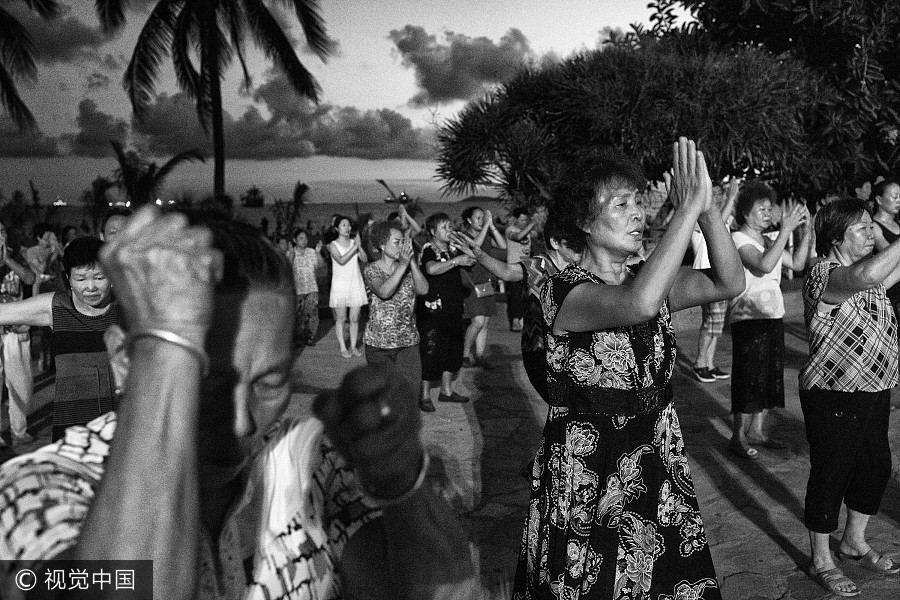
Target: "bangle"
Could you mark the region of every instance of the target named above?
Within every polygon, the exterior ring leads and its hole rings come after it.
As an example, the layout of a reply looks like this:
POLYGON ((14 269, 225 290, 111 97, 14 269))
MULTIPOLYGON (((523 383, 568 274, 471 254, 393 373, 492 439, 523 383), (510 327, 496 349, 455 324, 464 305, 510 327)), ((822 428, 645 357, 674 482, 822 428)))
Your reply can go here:
POLYGON ((182 348, 191 353, 197 360, 201 369, 202 376, 205 377, 209 374, 210 366, 209 358, 205 350, 184 337, 168 330, 149 328, 135 331, 129 335, 128 346, 130 348, 134 341, 143 337, 151 337, 182 348))
POLYGON ((428 471, 430 463, 430 457, 427 449, 423 449, 423 455, 421 467, 417 477, 411 488, 405 492, 397 496, 391 497, 382 497, 375 494, 363 486, 369 500, 381 507, 396 505, 405 502, 415 494, 422 487, 428 471))

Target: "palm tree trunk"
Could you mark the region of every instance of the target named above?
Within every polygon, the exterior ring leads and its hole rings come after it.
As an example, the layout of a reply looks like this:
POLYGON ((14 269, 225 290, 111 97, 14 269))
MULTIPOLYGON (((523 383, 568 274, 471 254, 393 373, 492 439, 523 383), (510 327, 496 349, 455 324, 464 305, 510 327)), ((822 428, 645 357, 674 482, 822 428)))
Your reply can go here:
POLYGON ((225 178, 224 174, 225 166, 225 149, 223 125, 223 114, 220 84, 221 84, 218 73, 218 68, 212 80, 211 85, 211 92, 212 108, 211 112, 214 150, 214 194, 217 199, 225 196, 225 178))
POLYGON ((202 44, 205 64, 209 74, 210 95, 214 158, 214 196, 217 200, 225 195, 225 178, 224 174, 225 158, 224 154, 225 150, 221 85, 221 75, 219 67, 219 49, 218 26, 216 11, 216 1, 205 3, 206 17, 202 35, 204 39, 202 44))

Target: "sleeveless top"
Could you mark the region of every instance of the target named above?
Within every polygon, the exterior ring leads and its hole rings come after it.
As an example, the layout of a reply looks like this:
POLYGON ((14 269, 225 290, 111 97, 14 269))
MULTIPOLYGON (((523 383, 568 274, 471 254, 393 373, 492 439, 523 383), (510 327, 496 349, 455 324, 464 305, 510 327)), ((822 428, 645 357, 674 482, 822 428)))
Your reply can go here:
POLYGON ((119 323, 118 304, 114 300, 105 314, 94 316, 84 315, 75 308, 70 293, 55 292, 52 301, 52 338, 51 351, 56 367, 56 382, 53 409, 53 428, 85 424, 114 408, 113 403, 115 385, 103 337, 105 331, 111 325, 119 323))
POLYGON ((524 280, 527 284, 528 291, 525 308, 521 341, 521 352, 544 352, 544 329, 543 313, 540 296, 542 288, 549 278, 559 271, 553 262, 548 256, 542 254, 534 257, 525 258, 519 263, 523 271, 524 280))
MULTIPOLYGON (((541 292, 544 314, 549 400, 549 405, 567 407, 577 412, 624 416, 648 413, 666 405, 672 397, 670 382, 675 363, 676 353, 675 337, 666 300, 655 318, 643 323, 594 331, 553 333, 553 324, 558 311, 569 292, 583 283, 606 285, 599 277, 575 264, 552 276, 541 292)), ((628 268, 633 274, 640 265, 628 268)))
MULTIPOLYGON (((891 231, 881 223, 873 219, 874 223, 879 226, 886 241, 889 245, 899 238, 900 238, 900 234, 894 233, 891 231)), ((893 305, 899 301, 900 301, 900 283, 896 283, 892 287, 887 289, 887 296, 893 305)), ((878 253, 877 249, 872 253, 878 253)))

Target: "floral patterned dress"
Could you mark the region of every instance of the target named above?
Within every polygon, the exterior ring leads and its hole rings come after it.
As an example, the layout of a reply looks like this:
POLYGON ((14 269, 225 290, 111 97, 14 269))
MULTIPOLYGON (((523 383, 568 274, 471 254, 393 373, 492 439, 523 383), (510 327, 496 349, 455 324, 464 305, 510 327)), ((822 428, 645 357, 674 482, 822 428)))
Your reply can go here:
POLYGON ((604 283, 590 272, 573 265, 553 276, 541 291, 546 332, 549 401, 551 406, 532 474, 530 503, 515 578, 513 600, 560 599, 721 600, 720 593, 684 449, 684 443, 669 384, 675 361, 675 339, 667 303, 653 320, 638 325, 588 332, 553 334, 552 323, 568 292, 584 282, 604 283))

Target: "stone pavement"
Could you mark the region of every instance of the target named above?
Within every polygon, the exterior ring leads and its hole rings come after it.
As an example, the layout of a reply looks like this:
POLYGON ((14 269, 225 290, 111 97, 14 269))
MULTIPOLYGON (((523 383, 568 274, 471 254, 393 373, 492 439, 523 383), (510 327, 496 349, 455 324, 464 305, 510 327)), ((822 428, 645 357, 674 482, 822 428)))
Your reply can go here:
MULTIPOLYGON (((769 419, 780 437, 788 441, 788 450, 773 451, 761 448, 759 461, 735 459, 725 448, 730 435, 729 382, 701 383, 692 378, 690 367, 696 351, 698 308, 675 315, 679 334, 679 359, 673 384, 695 485, 725 600, 816 600, 831 597, 803 573, 808 557, 808 538, 801 521, 809 462, 797 391, 797 372, 808 352, 798 282, 786 282, 786 358, 785 363, 786 409, 769 419)), ((435 482, 457 511, 468 531, 481 569, 482 581, 495 598, 508 598, 528 497, 527 483, 520 472, 538 445, 547 409, 527 381, 519 355, 519 335, 507 331, 504 305, 499 305, 488 339, 492 370, 463 369, 457 382, 458 390, 473 397, 466 405, 436 403, 437 412, 423 415, 423 437, 434 458, 435 482)), ((341 359, 333 331, 324 327, 317 345, 309 348, 296 360, 294 371, 295 391, 289 412, 306 415, 317 392, 334 388, 349 369, 364 364, 364 358, 341 359)), ((895 468, 879 514, 869 522, 869 540, 876 549, 900 557, 900 478, 900 411, 891 412, 891 443, 895 468)), ((841 565, 863 590, 861 598, 868 600, 897 600, 900 596, 900 576, 882 577, 855 566, 841 565)), ((726 331, 718 346, 717 361, 720 367, 730 370, 731 343, 726 331)), ((49 441, 49 429, 45 429, 32 447, 49 441)), ((839 532, 832 537, 834 548, 839 540, 839 532)))
MULTIPOLYGON (((809 554, 807 533, 801 521, 809 463, 802 416, 799 406, 797 374, 808 352, 798 281, 786 282, 785 357, 786 408, 771 415, 770 426, 789 444, 789 449, 776 451, 761 448, 759 461, 740 460, 726 451, 730 435, 730 381, 703 383, 694 380, 690 369, 696 350, 699 308, 676 314, 680 354, 673 384, 695 485, 725 600, 816 600, 831 597, 804 573, 809 554)), ((504 305, 499 305, 488 336, 489 355, 495 369, 462 369, 456 386, 473 399, 466 405, 436 403, 437 412, 423 415, 424 439, 448 481, 442 489, 458 512, 475 546, 483 582, 496 598, 509 597, 509 581, 512 577, 528 499, 528 486, 520 471, 538 446, 547 408, 528 383, 519 354, 519 335, 507 330, 504 305)), ((364 363, 364 359, 341 360, 332 329, 313 347, 308 349, 297 363, 298 393, 295 408, 303 411, 317 391, 335 386, 343 372, 364 363)), ((900 477, 900 411, 891 411, 891 437, 894 471, 879 514, 869 522, 869 540, 876 549, 900 557, 900 477)), ((900 596, 900 576, 883 577, 857 567, 838 563, 863 591, 860 597, 869 600, 897 600, 900 596)), ((726 330, 718 345, 718 366, 730 371, 732 344, 726 330)), ((839 541, 839 532, 832 536, 834 549, 839 541)))

